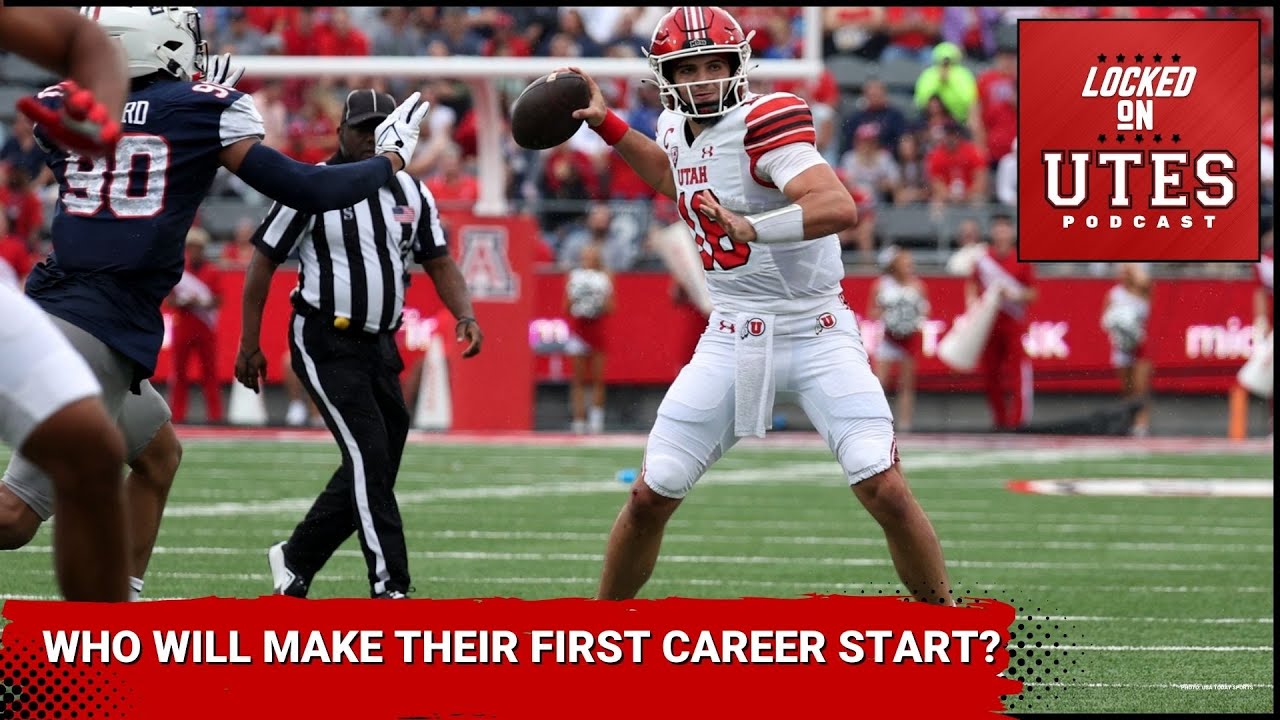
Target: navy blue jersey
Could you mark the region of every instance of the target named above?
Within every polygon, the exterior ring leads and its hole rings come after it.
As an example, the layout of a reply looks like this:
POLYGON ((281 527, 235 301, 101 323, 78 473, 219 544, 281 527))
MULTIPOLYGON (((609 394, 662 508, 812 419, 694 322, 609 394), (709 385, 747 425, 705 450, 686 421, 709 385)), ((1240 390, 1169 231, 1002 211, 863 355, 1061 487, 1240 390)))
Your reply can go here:
MULTIPOLYGON (((220 165, 219 153, 225 146, 249 137, 264 137, 262 120, 250 96, 232 89, 205 83, 161 80, 129 94, 122 120, 123 136, 113 156, 92 160, 58 149, 37 130, 37 136, 51 149, 47 160, 61 188, 52 223, 53 254, 30 273, 25 292, 48 312, 78 326, 139 364, 142 378, 152 375, 163 338, 161 304, 183 274, 185 237, 220 165)), ((58 107, 63 97, 57 86, 45 90, 37 97, 49 107, 58 107)))

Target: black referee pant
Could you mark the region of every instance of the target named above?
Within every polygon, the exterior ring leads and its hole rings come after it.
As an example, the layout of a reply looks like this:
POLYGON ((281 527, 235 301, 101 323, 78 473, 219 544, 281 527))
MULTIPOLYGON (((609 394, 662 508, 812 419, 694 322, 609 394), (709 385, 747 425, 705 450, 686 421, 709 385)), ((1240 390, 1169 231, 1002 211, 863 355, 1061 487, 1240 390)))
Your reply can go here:
POLYGON ((410 582, 405 536, 394 488, 410 422, 398 377, 404 366, 392 333, 371 334, 333 328, 333 318, 316 314, 302 315, 294 313, 289 334, 292 367, 322 414, 341 451, 343 461, 285 545, 286 560, 291 569, 309 582, 353 532, 358 534, 366 562, 373 597, 389 591, 409 592, 410 582))

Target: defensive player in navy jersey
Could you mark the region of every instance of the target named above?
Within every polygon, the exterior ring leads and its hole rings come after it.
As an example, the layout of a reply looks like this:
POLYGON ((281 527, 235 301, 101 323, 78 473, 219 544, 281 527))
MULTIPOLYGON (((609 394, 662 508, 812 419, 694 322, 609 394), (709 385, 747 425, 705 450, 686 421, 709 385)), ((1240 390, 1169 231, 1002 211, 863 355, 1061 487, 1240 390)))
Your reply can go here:
MULTIPOLYGON (((126 455, 132 464, 155 437, 173 448, 167 458, 181 454, 164 399, 146 381, 153 373, 164 333, 160 305, 183 274, 185 235, 219 168, 225 167, 270 198, 312 214, 350 206, 378 191, 412 156, 428 105, 415 93, 375 130, 377 156, 360 162, 329 166, 300 164, 261 144, 264 126, 250 96, 231 88, 238 76, 226 56, 209 65, 197 7, 85 7, 81 11, 122 45, 132 86, 121 115, 123 134, 112 153, 97 159, 64 149, 37 124, 37 138, 50 143, 48 162, 61 188, 52 227, 53 253, 29 275, 25 293, 44 309, 92 367, 103 389, 103 401, 125 435, 126 455)), ((20 455, 14 455, 0 487, 0 537, 5 548, 23 545, 52 511, 49 480, 20 455)), ((128 488, 134 511, 130 523, 135 549, 132 573, 136 582, 145 568, 177 461, 159 464, 162 477, 147 477, 146 487, 128 488)), ((70 98, 64 85, 44 89, 36 98, 47 113, 59 112, 70 98)), ((126 485, 139 478, 138 464, 126 485)))
MULTIPOLYGON (((100 387, 87 363, 34 302, 0 280, 0 440, 23 453, 47 474, 56 490, 53 501, 61 518, 52 538, 56 572, 60 591, 69 601, 120 601, 128 598, 125 580, 128 544, 119 469, 125 453, 122 437, 103 404, 100 387)), ((46 132, 89 156, 111 152, 120 135, 119 124, 111 118, 120 114, 128 86, 123 59, 102 29, 64 8, 15 8, 0 6, 0 45, 76 82, 67 89, 74 97, 75 117, 66 112, 45 115, 46 132)))

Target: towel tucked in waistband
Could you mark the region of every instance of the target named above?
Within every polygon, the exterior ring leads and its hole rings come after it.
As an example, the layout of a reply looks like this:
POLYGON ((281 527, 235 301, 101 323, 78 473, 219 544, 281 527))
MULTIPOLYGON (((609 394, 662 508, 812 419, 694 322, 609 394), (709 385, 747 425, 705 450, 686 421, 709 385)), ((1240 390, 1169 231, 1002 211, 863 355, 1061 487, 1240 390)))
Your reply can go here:
POLYGON ((767 429, 772 428, 772 415, 775 398, 775 388, 773 364, 773 348, 774 314, 739 313, 736 320, 735 358, 736 362, 735 393, 735 437, 753 436, 764 438, 767 429))

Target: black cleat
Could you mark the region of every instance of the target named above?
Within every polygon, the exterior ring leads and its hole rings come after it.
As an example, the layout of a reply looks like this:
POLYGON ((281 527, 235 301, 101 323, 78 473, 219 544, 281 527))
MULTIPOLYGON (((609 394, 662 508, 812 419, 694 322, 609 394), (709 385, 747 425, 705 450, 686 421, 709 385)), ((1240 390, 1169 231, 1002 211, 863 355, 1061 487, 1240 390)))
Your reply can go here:
POLYGON ((270 547, 268 551, 268 560, 273 580, 273 594, 302 598, 306 598, 309 588, 308 582, 288 567, 285 559, 284 548, 286 543, 282 541, 270 547))

